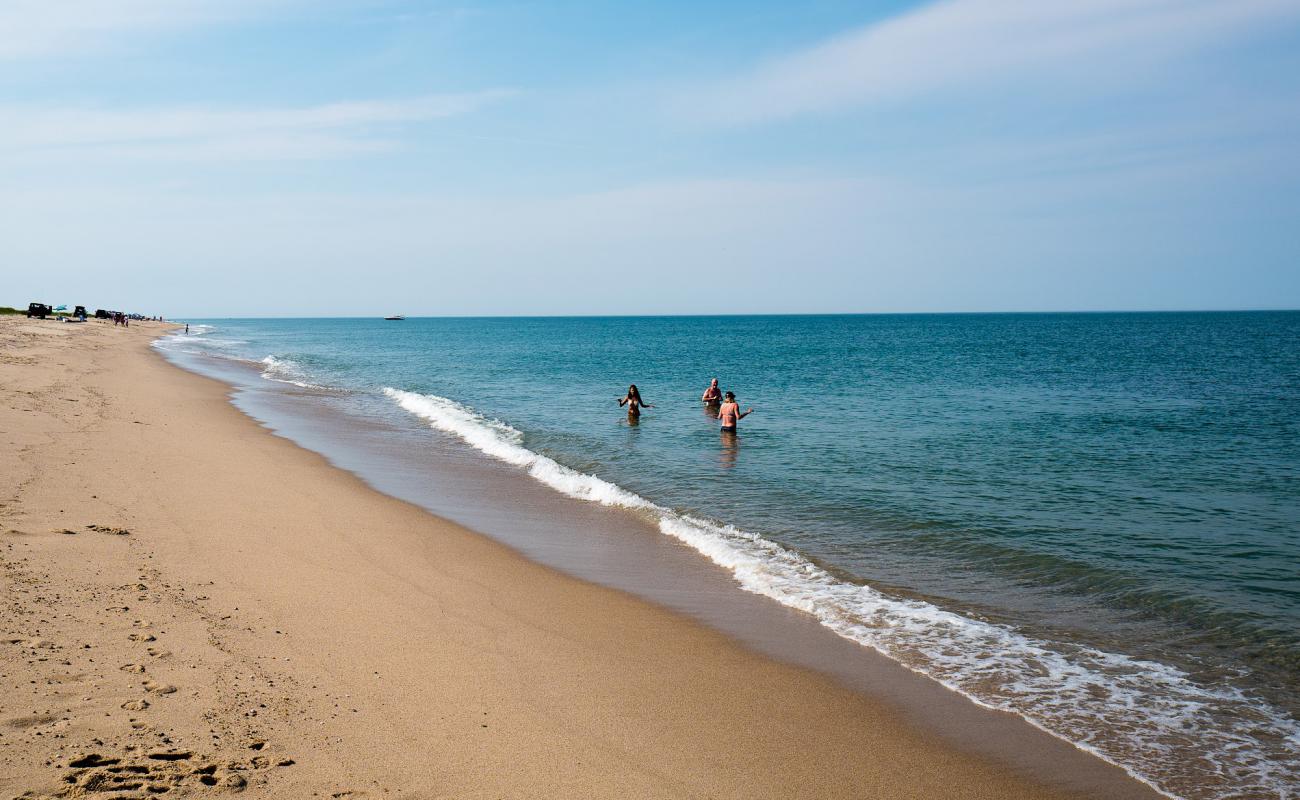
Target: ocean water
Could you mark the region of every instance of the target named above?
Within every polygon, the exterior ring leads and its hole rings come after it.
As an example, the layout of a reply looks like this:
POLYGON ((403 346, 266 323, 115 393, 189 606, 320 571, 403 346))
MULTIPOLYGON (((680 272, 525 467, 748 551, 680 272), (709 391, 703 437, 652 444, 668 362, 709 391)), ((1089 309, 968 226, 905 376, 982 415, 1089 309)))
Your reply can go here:
POLYGON ((1300 794, 1300 312, 934 315, 619 318, 206 320, 158 344, 163 350, 247 362, 268 380, 379 419, 426 427, 571 497, 626 509, 731 572, 739 587, 811 614, 830 630, 903 663, 984 705, 1006 710, 1125 769, 1169 795, 1188 798, 1284 798, 1300 794), (699 404, 699 395, 713 376, 755 411, 731 438, 699 404), (616 404, 631 382, 652 406, 633 424, 616 404))

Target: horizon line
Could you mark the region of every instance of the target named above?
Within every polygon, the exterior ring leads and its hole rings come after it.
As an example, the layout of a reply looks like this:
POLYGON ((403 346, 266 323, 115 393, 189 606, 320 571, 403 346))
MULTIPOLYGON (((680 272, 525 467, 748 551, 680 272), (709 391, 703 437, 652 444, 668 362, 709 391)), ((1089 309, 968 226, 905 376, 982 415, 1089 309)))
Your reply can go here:
MULTIPOLYGON (((1031 315, 1110 314, 1282 313, 1300 312, 1298 307, 1245 307, 1239 308, 1136 309, 1095 309, 963 311, 859 311, 809 312, 730 312, 708 313, 595 313, 541 314, 403 314, 403 319, 557 319, 644 318, 778 317, 890 316, 1031 315)), ((384 319, 385 314, 319 315, 185 315, 191 318, 204 319, 282 319, 286 320, 333 319, 384 319)), ((174 319, 163 316, 168 322, 174 319)))

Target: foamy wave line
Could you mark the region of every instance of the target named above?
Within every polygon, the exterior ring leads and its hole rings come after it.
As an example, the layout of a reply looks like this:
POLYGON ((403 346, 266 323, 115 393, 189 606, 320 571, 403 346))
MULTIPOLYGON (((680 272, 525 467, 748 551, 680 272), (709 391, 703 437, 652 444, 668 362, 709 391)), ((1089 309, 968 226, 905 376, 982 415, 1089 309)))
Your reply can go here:
POLYGON ((205 324, 193 324, 190 331, 178 330, 153 342, 154 346, 161 349, 185 351, 185 352, 211 354, 218 357, 228 357, 217 351, 231 350, 247 343, 247 340, 215 337, 210 335, 216 330, 216 326, 205 324), (190 351, 186 348, 198 348, 190 351))
POLYGON ((272 381, 296 386, 307 389, 337 391, 332 387, 308 381, 309 373, 301 364, 288 358, 269 355, 256 360, 229 352, 247 344, 248 340, 207 337, 216 327, 209 325, 193 325, 189 334, 178 332, 154 341, 155 348, 233 361, 258 367, 263 378, 272 381))
POLYGON ((218 340, 206 338, 205 334, 209 333, 212 326, 200 326, 195 325, 191 334, 185 334, 183 330, 156 339, 151 343, 154 348, 170 352, 185 352, 193 354, 204 354, 213 352, 211 349, 218 340), (200 327, 206 328, 209 330, 199 330, 200 327))
POLYGON ((960 615, 922 601, 890 597, 870 587, 841 581, 804 557, 758 535, 664 508, 603 479, 574 470, 523 446, 523 433, 447 398, 384 387, 384 393, 404 409, 488 455, 527 470, 533 478, 569 496, 606 505, 642 510, 656 517, 659 529, 729 570, 742 588, 811 614, 837 634, 875 650, 987 707, 1016 713, 1040 728, 1117 766, 1166 795, 1204 798, 1289 797, 1300 791, 1300 725, 1285 714, 1230 687, 1203 687, 1172 666, 1081 646, 1037 640, 1004 626, 960 615))
POLYGON ((268 355, 259 361, 264 367, 261 377, 277 382, 295 385, 302 388, 319 389, 328 389, 328 387, 306 381, 307 371, 298 363, 290 359, 268 355))
POLYGON ((497 459, 526 469, 533 478, 569 496, 606 505, 655 510, 654 504, 614 484, 567 467, 522 446, 523 434, 498 420, 489 420, 454 401, 433 395, 425 395, 385 388, 384 393, 398 402, 401 407, 428 421, 436 428, 455 435, 471 446, 497 459))

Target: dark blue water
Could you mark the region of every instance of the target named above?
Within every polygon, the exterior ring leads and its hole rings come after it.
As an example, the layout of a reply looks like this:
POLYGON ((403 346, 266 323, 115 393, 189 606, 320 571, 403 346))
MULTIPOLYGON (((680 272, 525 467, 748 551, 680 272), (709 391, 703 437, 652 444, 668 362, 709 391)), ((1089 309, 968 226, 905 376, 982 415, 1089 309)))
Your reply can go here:
POLYGON ((377 414, 402 412, 569 495, 629 508, 734 572, 740 586, 812 613, 840 634, 874 647, 984 703, 1015 711, 1173 793, 1189 797, 1279 797, 1298 790, 1300 689, 1300 313, 1296 312, 648 318, 331 320, 213 320, 197 335, 166 345, 262 363, 267 378, 335 388, 341 398, 377 414), (755 410, 735 437, 723 436, 697 399, 712 376, 755 410), (632 424, 615 402, 633 381, 653 408, 632 424))

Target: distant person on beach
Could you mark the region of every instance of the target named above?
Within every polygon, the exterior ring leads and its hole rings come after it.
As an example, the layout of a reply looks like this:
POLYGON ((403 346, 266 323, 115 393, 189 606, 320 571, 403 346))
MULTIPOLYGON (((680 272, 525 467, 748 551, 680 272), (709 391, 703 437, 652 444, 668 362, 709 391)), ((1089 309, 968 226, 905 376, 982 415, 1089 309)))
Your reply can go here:
POLYGON ((629 420, 635 420, 639 418, 641 408, 654 408, 651 404, 645 403, 640 396, 639 391, 636 385, 632 383, 629 387, 627 394, 619 400, 619 407, 627 406, 629 420))
POLYGON ((709 406, 717 406, 721 404, 722 400, 722 393, 719 387, 717 378, 715 376, 712 380, 710 385, 703 394, 701 399, 703 403, 709 406))
POLYGON ((719 409, 719 418, 721 422, 721 431, 734 434, 737 430, 737 422, 752 413, 754 409, 752 407, 742 413, 733 392, 727 391, 723 402, 719 409))
POLYGON ((185 328, 185 333, 188 334, 189 332, 189 325, 190 324, 186 323, 185 328))

